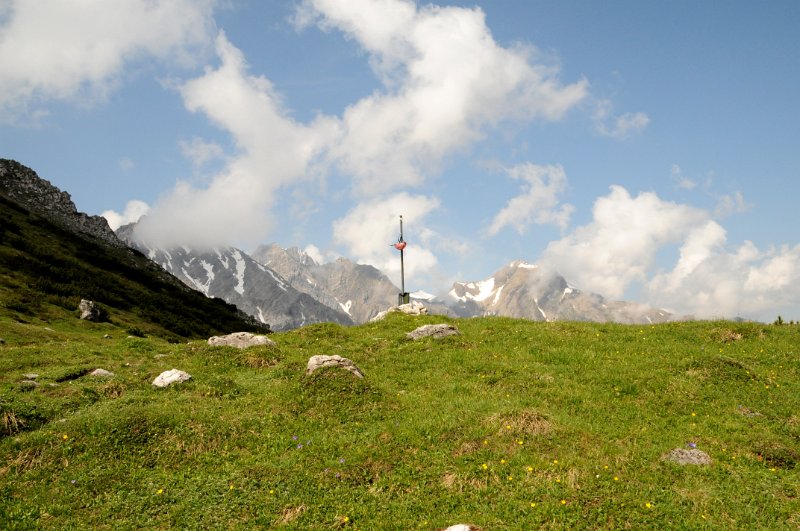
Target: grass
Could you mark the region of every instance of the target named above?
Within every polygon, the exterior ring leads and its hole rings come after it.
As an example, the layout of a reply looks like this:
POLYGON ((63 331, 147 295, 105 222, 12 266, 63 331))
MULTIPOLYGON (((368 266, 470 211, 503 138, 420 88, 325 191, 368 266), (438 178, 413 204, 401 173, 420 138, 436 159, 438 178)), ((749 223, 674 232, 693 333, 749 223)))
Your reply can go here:
POLYGON ((470 523, 484 529, 582 528, 793 529, 800 527, 800 385, 799 327, 727 322, 692 322, 647 326, 577 323, 537 323, 503 318, 453 319, 391 315, 386 321, 349 328, 323 324, 271 335, 278 346, 248 349, 212 348, 201 341, 178 344, 152 337, 131 337, 113 323, 83 323, 71 318, 24 324, 0 317, 0 402, 2 417, 0 424, 0 527, 13 529, 130 528, 440 529, 456 523, 470 523), (314 354, 338 354, 352 359, 367 376, 363 381, 335 369, 304 376, 306 360, 314 354), (711 466, 682 466, 662 461, 663 454, 691 443, 712 456, 711 466), (421 324, 454 322, 462 335, 438 340, 408 341, 404 335, 421 324), (149 384, 160 373, 174 367, 191 373, 192 381, 158 391, 149 384), (85 373, 101 366, 116 375, 102 380, 85 373), (38 373, 37 386, 21 383, 26 373, 38 373))

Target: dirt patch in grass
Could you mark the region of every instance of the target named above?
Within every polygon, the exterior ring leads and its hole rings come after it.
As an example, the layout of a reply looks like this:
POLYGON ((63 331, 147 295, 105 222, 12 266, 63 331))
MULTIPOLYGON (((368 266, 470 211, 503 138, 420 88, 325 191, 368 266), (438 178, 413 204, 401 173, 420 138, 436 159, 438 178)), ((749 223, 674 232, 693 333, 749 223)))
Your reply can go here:
POLYGON ((501 415, 499 414, 490 416, 486 421, 493 425, 498 426, 497 431, 497 435, 510 434, 517 436, 538 437, 551 435, 554 430, 552 422, 545 415, 533 410, 525 410, 520 412, 501 415))
POLYGON ((286 507, 282 510, 281 518, 278 521, 278 525, 284 525, 290 523, 300 517, 303 513, 307 511, 307 506, 303 504, 293 507, 292 506, 286 507))

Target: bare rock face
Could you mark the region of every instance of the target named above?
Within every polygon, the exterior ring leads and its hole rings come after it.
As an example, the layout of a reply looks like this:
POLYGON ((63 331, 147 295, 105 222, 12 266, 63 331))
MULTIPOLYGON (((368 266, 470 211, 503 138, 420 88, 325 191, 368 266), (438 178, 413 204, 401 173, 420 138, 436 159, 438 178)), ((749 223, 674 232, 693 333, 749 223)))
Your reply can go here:
POLYGON ((0 159, 0 193, 9 197, 27 208, 44 216, 52 221, 73 231, 94 237, 113 247, 122 248, 127 247, 114 233, 110 228, 105 218, 101 216, 91 216, 78 212, 69 194, 58 189, 48 181, 41 178, 31 169, 13 160, 0 159))
POLYGON ((669 453, 662 456, 662 460, 676 463, 680 465, 711 465, 711 457, 706 453, 697 449, 691 449, 677 448, 670 451, 669 453))
POLYGON ((246 332, 238 332, 222 336, 214 336, 208 339, 208 344, 212 346, 231 346, 241 349, 245 349, 250 347, 263 345, 270 346, 275 346, 275 342, 263 335, 257 335, 246 332))
POLYGON ((336 367, 341 368, 350 372, 359 378, 364 378, 364 375, 352 360, 336 355, 331 356, 325 355, 315 355, 308 360, 306 374, 309 375, 318 369, 326 367, 336 367))
POLYGON ((80 319, 95 322, 100 322, 104 320, 104 313, 93 301, 82 299, 79 305, 80 319))
POLYGON ((430 324, 428 325, 421 326, 406 335, 408 339, 416 340, 428 337, 441 338, 453 335, 459 335, 460 333, 458 329, 454 326, 449 324, 430 324))
POLYGON ((180 383, 188 380, 192 378, 191 375, 183 371, 176 369, 171 369, 173 370, 162 372, 152 383, 153 386, 159 388, 163 388, 176 383, 180 383))

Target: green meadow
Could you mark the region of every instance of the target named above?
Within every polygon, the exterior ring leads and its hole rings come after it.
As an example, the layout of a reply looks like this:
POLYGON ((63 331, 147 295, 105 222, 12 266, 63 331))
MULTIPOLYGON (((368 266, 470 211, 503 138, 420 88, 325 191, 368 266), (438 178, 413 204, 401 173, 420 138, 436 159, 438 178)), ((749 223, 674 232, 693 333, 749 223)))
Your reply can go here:
POLYGON ((455 319, 390 315, 385 321, 349 328, 323 324, 271 335, 278 346, 242 350, 208 346, 203 339, 178 343, 155 337, 134 337, 123 326, 82 322, 64 310, 43 319, 0 317, 0 492, 0 527, 7 529, 254 529, 440 529, 461 522, 485 529, 798 529, 800 520, 800 326, 725 322, 685 322, 648 326, 562 322, 542 323, 502 318, 455 319), (361 381, 345 371, 329 369, 305 376, 306 360, 317 353, 350 357, 367 376, 361 381), (462 335, 441 339, 407 340, 404 335, 422 324, 455 323, 462 335), (693 447, 710 455, 711 465, 678 465, 662 458, 673 449, 693 447), (192 380, 162 390, 150 384, 160 372, 175 368, 191 373, 192 380), (98 367, 115 373, 110 379, 88 375, 98 367))

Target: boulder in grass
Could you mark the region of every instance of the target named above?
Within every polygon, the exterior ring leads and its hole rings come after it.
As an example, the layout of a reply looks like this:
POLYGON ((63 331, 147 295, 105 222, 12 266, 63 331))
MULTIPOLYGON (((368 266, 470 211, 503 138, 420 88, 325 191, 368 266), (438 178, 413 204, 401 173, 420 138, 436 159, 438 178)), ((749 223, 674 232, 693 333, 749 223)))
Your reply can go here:
POLYGON ((176 383, 180 383, 188 380, 192 378, 188 373, 175 369, 171 369, 173 370, 162 372, 152 383, 153 386, 159 388, 163 388, 176 383))
POLYGON ((419 301, 411 301, 411 302, 390 308, 375 315, 370 321, 373 322, 379 321, 385 318, 390 313, 397 312, 409 315, 426 315, 428 312, 427 308, 419 301))
POLYGON ((306 374, 309 375, 318 369, 326 367, 336 367, 341 368, 350 372, 359 378, 364 378, 364 375, 352 360, 336 355, 329 356, 327 355, 315 355, 308 360, 306 374))
POLYGON ((114 376, 114 373, 107 370, 100 368, 98 368, 88 374, 91 376, 96 377, 102 377, 109 378, 114 376))
POLYGON ((416 340, 428 337, 441 338, 453 335, 459 335, 460 333, 455 326, 448 324, 430 324, 421 326, 405 335, 409 339, 416 340))
POLYGON ((712 461, 708 454, 700 450, 694 448, 690 449, 681 448, 677 448, 672 450, 668 453, 662 456, 662 460, 672 462, 681 465, 710 465, 712 461))
POLYGON ((275 342, 263 335, 258 335, 246 332, 238 332, 222 336, 214 336, 208 339, 208 344, 212 346, 230 346, 241 349, 245 349, 250 347, 263 345, 270 346, 274 346, 275 342))
POLYGON ((80 315, 80 319, 95 322, 101 322, 107 320, 107 315, 105 311, 96 305, 93 301, 85 299, 81 299, 79 306, 80 315))

